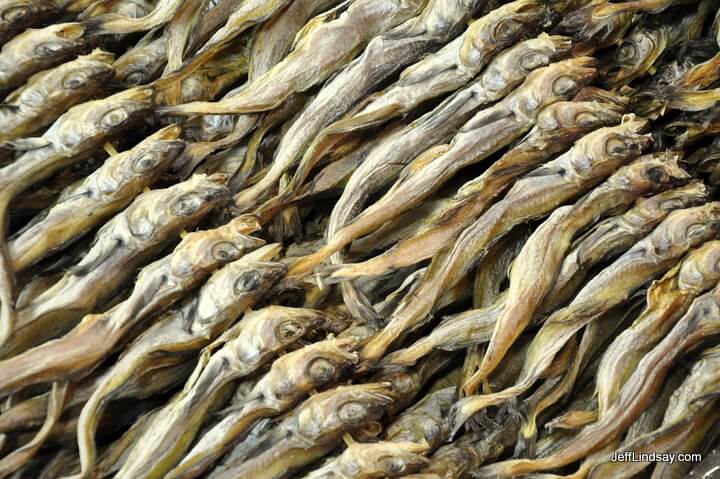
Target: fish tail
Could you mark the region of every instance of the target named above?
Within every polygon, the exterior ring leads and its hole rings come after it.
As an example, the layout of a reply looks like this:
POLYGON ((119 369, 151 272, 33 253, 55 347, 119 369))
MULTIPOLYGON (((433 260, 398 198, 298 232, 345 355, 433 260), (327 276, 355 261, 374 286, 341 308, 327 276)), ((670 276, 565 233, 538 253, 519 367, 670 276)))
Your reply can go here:
POLYGON ((92 471, 96 461, 97 451, 95 440, 95 433, 101 416, 106 404, 110 399, 113 392, 120 388, 129 378, 143 357, 138 358, 129 358, 128 364, 119 364, 120 368, 114 368, 114 374, 109 375, 91 395, 83 407, 78 420, 77 429, 78 450, 80 458, 80 473, 71 479, 87 479, 92 471))

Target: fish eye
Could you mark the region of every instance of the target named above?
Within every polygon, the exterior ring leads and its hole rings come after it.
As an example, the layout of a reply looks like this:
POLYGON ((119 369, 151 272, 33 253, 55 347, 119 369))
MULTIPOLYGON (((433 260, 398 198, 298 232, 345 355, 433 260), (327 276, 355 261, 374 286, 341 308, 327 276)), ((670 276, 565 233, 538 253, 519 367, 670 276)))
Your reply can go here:
POLYGON ((581 112, 575 116, 575 122, 578 126, 583 127, 589 127, 596 124, 599 119, 595 114, 588 112, 581 112))
POLYGON ((617 60, 620 62, 628 62, 632 61, 637 54, 637 47, 633 43, 629 42, 624 42, 619 48, 617 52, 617 60))
POLYGON ((121 125, 126 122, 129 117, 128 112, 124 108, 120 107, 109 111, 103 115, 100 121, 101 126, 106 129, 110 129, 115 128, 121 125))
POLYGON ((706 228, 706 223, 697 223, 688 227, 684 234, 687 239, 695 238, 701 235, 705 232, 706 228))
POLYGON ((9 24, 13 24, 22 20, 30 14, 29 8, 26 6, 15 6, 5 10, 2 14, 2 19, 9 24))
POLYGON ((392 456, 382 456, 377 461, 379 466, 385 473, 390 474, 398 474, 403 472, 404 468, 404 462, 400 458, 392 456))
POLYGON ((238 256, 239 251, 237 247, 231 242, 223 241, 213 246, 212 250, 212 254, 213 258, 225 261, 232 259, 238 256))
POLYGON ((259 272, 255 270, 249 270, 242 273, 238 278, 235 283, 234 287, 234 291, 239 294, 256 290, 260 286, 261 280, 261 276, 259 272))
POLYGON ((150 154, 145 154, 136 159, 133 163, 131 168, 133 172, 139 174, 147 172, 155 167, 158 161, 158 156, 150 154))
POLYGON ((660 167, 654 167, 646 170, 646 176, 648 180, 654 183, 659 183, 663 181, 666 177, 665 171, 660 167))
POLYGON ((311 362, 308 367, 308 375, 314 380, 318 382, 326 382, 331 379, 335 372, 335 364, 324 358, 317 358, 311 362))
POLYGON ((559 96, 565 96, 573 92, 577 87, 577 82, 572 78, 568 76, 561 76, 554 81, 552 85, 552 91, 554 95, 559 96))
POLYGON ((192 193, 181 196, 171 207, 171 211, 178 216, 188 216, 194 214, 199 210, 203 203, 202 197, 197 193, 192 193))
POLYGON ((304 333, 304 329, 303 325, 299 322, 295 320, 288 320, 282 322, 276 327, 275 332, 276 336, 281 342, 286 343, 294 340, 300 337, 304 333))
POLYGON ((366 408, 362 403, 351 401, 344 404, 340 407, 338 411, 338 415, 341 421, 346 424, 356 424, 360 422, 365 418, 366 412, 366 408))
POLYGON ((71 72, 63 78, 62 83, 63 88, 71 90, 74 90, 84 85, 87 80, 87 76, 82 72, 71 72))
POLYGON ((539 68, 548 64, 548 57, 539 52, 529 52, 522 56, 519 61, 519 65, 526 71, 530 71, 539 68))
POLYGON ((626 151, 626 147, 625 142, 618 138, 612 138, 606 141, 605 148, 607 153, 611 155, 618 155, 626 151))
POLYGON ((515 37, 522 29, 523 25, 515 20, 507 19, 508 20, 501 21, 496 27, 494 31, 496 41, 501 42, 505 42, 512 41, 515 37))
POLYGON ((124 79, 125 83, 136 85, 140 85, 146 82, 147 72, 140 70, 135 70, 137 71, 132 71, 126 75, 124 79))
POLYGON ((52 56, 62 51, 64 47, 60 44, 55 42, 49 42, 38 45, 35 49, 35 53, 40 56, 47 57, 52 56))

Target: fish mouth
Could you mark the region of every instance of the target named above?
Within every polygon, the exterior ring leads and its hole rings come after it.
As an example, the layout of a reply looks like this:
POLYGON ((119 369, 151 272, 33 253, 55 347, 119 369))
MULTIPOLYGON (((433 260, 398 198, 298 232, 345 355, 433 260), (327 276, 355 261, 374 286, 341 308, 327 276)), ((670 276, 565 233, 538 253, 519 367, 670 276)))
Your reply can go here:
POLYGON ((72 41, 80 39, 85 33, 85 29, 83 25, 79 23, 69 23, 61 26, 58 30, 54 32, 55 36, 62 39, 72 41))

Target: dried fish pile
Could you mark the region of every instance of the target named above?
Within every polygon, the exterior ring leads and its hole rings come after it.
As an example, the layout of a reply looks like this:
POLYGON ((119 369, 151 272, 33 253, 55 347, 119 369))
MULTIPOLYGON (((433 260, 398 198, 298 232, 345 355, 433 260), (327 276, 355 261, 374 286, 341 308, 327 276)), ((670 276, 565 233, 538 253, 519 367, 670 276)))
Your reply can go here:
POLYGON ((190 479, 557 478, 720 478, 720 112, 720 0, 0 0, 0 479, 190 479))

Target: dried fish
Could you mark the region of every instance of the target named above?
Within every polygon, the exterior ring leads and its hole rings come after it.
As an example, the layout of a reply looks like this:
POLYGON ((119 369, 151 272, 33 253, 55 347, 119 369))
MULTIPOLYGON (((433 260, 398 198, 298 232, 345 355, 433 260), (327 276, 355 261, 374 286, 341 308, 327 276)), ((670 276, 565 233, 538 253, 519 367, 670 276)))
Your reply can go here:
POLYGON ((27 268, 51 253, 67 246, 71 242, 125 207, 145 188, 150 186, 167 168, 184 147, 184 143, 179 139, 181 128, 173 124, 151 135, 130 150, 111 157, 98 169, 83 180, 70 186, 61 192, 57 202, 10 238, 8 248, 13 268, 17 272, 27 268), (76 211, 89 211, 87 215, 78 216, 76 211))
POLYGON ((168 308, 196 286, 215 270, 225 264, 236 260, 251 251, 263 245, 264 241, 244 235, 260 227, 254 217, 238 217, 229 223, 216 229, 191 233, 184 238, 171 254, 152 263, 141 270, 129 298, 106 313, 86 316, 76 327, 63 337, 50 341, 0 362, 0 370, 19 371, 23 373, 7 375, 8 382, 0 383, 0 390, 47 381, 62 379, 86 373, 100 363, 129 331, 151 315, 168 308), (95 344, 94 338, 103 338, 102 346, 95 344))
POLYGON ((105 84, 113 74, 113 54, 97 49, 91 53, 65 63, 55 68, 38 73, 29 78, 26 84, 9 94, 0 106, 0 142, 30 136, 51 123, 71 107, 90 99, 103 91, 105 84))
POLYGON ((379 442, 370 444, 356 443, 352 444, 336 458, 317 469, 304 476, 305 479, 352 479, 367 479, 403 477, 426 466, 428 461, 421 454, 428 448, 424 445, 410 442, 379 442))
MULTIPOLYGON (((342 377, 357 360, 357 356, 351 352, 355 342, 348 339, 328 339, 304 347, 296 351, 285 354, 274 362, 269 372, 259 380, 252 389, 233 410, 227 411, 222 419, 202 436, 197 443, 185 456, 182 461, 165 476, 169 478, 178 477, 188 478, 196 477, 214 461, 227 451, 229 445, 261 418, 277 416, 287 411, 312 390, 334 383, 342 377)), ((239 343, 240 337, 234 341, 239 343)))
POLYGON ((53 25, 40 29, 29 29, 5 43, 0 52, 0 91, 16 88, 23 83, 33 74, 60 64, 81 51, 86 45, 84 37, 85 27, 79 23, 62 23, 53 25))
POLYGON ((137 197, 133 203, 107 223, 98 231, 90 248, 80 261, 62 276, 56 283, 18 311, 18 324, 0 354, 4 357, 18 353, 66 331, 85 315, 94 309, 134 276, 136 269, 144 265, 175 240, 183 229, 192 227, 215 206, 222 200, 227 199, 228 193, 222 177, 197 175, 191 179, 165 189, 149 191, 137 197))
POLYGON ((446 441, 450 432, 447 420, 447 414, 456 397, 455 387, 449 387, 431 393, 416 404, 403 413, 390 424, 386 428, 384 436, 387 441, 398 442, 407 442, 419 444, 426 444, 429 449, 434 450, 446 441))
POLYGON ((598 413, 601 418, 631 374, 633 369, 647 352, 653 348, 671 328, 674 321, 683 315, 695 297, 714 286, 720 279, 720 241, 710 241, 693 251, 679 264, 651 286, 647 295, 647 307, 631 326, 617 336, 604 353, 597 375, 598 413))
POLYGON ((515 385, 492 395, 472 396, 461 400, 455 407, 456 427, 465 422, 474 413, 491 405, 501 403, 528 389, 550 366, 554 357, 578 330, 595 320, 606 311, 626 300, 634 291, 658 275, 669 269, 688 250, 715 236, 720 225, 718 218, 720 207, 719 203, 708 203, 702 206, 673 212, 649 235, 634 246, 586 284, 569 305, 556 311, 546 320, 530 346, 521 375, 515 385))
POLYGON ((370 232, 399 214, 411 208, 435 191, 450 177, 461 168, 483 159, 507 145, 531 128, 540 109, 549 104, 572 97, 583 86, 592 79, 595 73, 594 60, 582 57, 559 62, 532 72, 521 86, 502 101, 479 112, 462 127, 449 145, 441 145, 427 150, 410 163, 401 173, 397 181, 383 197, 362 212, 352 221, 336 231, 322 250, 291 268, 290 274, 298 274, 344 247, 353 240, 370 232))
POLYGON ((167 55, 168 42, 166 36, 161 36, 155 39, 142 39, 135 47, 128 50, 113 63, 113 67, 115 70, 115 79, 122 84, 130 86, 135 85, 144 85, 156 79, 161 73, 166 61, 167 55))
POLYGON ((247 460, 239 460, 216 469, 209 477, 216 479, 223 479, 251 474, 259 479, 287 477, 291 473, 321 457, 336 447, 344 433, 358 432, 369 423, 379 418, 386 407, 392 402, 389 389, 390 383, 368 383, 356 385, 342 386, 312 396, 302 404, 291 414, 257 441, 246 454, 247 460))
POLYGON ((619 123, 622 109, 606 103, 583 102, 557 102, 545 108, 538 114, 537 123, 521 142, 495 162, 479 177, 463 186, 448 205, 431 218, 426 226, 382 254, 361 263, 339 267, 330 276, 341 279, 365 275, 376 275, 394 269, 416 263, 433 256, 475 218, 481 214, 495 197, 517 178, 530 171, 554 154, 563 151, 582 135, 603 126, 619 123))
POLYGON ((455 242, 434 258, 415 294, 404 299, 393 314, 386 327, 365 346, 361 352, 362 359, 373 361, 379 359, 397 339, 425 322, 441 292, 464 276, 479 259, 486 248, 515 225, 527 220, 545 215, 556 206, 600 182, 619 166, 638 154, 649 145, 650 139, 641 133, 647 128, 647 121, 631 119, 617 127, 603 128, 587 135, 577 142, 571 150, 527 175, 513 186, 502 201, 497 203, 461 233, 455 242))
MULTIPOLYGON (((210 345, 202 354, 197 367, 181 392, 156 414, 147 430, 134 446, 127 461, 117 474, 117 478, 154 477, 163 477, 185 452, 209 413, 217 407, 218 395, 235 380, 247 376, 272 359, 280 351, 292 345, 323 322, 324 318, 318 311, 271 306, 252 315, 246 316, 234 327, 223 334, 221 338, 210 345)), ((319 364, 323 374, 329 372, 319 364)), ((332 363, 326 362, 329 367, 332 374, 332 363)), ((289 364, 284 360, 280 364, 289 364)))
MULTIPOLYGON (((305 91, 325 79, 351 60, 367 43, 372 37, 405 21, 418 11, 423 2, 407 0, 363 0, 353 3, 345 2, 336 8, 311 20, 297 36, 294 50, 274 67, 256 78, 234 95, 215 103, 199 102, 164 108, 162 111, 176 115, 247 113, 266 111, 277 107, 292 94, 305 91), (317 51, 322 51, 323 55, 317 55, 317 51)), ((235 12, 228 22, 195 56, 195 62, 217 49, 226 42, 223 37, 229 34, 226 30, 237 30, 249 26, 246 19, 248 6, 235 12)), ((264 8, 281 6, 285 2, 260 0, 264 8)), ((252 5, 257 9, 259 14, 261 7, 252 5)))
POLYGON ((40 138, 16 140, 21 148, 26 144, 30 149, 10 164, 0 168, 0 302, 2 302, 2 315, 0 319, 0 344, 4 343, 13 329, 16 315, 13 302, 14 276, 7 250, 8 209, 10 201, 21 192, 34 184, 47 178, 62 168, 75 164, 90 155, 92 151, 141 119, 151 108, 152 88, 138 88, 120 92, 105 99, 88 102, 73 107, 59 118, 53 124, 40 138))
MULTIPOLYGON (((152 362, 154 357, 163 352, 170 356, 181 358, 208 345, 249 308, 257 302, 285 273, 285 267, 279 263, 269 261, 278 254, 279 245, 274 244, 265 246, 226 265, 214 273, 197 294, 163 316, 131 344, 113 367, 112 372, 94 392, 83 407, 78 425, 78 438, 83 476, 89 473, 95 460, 94 434, 104 405, 117 389, 123 385, 143 364, 152 362), (234 291, 234 295, 228 295, 226 291, 234 291)), ((273 326, 279 318, 278 326, 284 324, 288 325, 279 329, 289 337, 304 334, 304 324, 294 320, 282 321, 283 316, 274 316, 273 326)), ((268 313, 261 310, 255 313, 255 318, 265 318, 268 313)))

